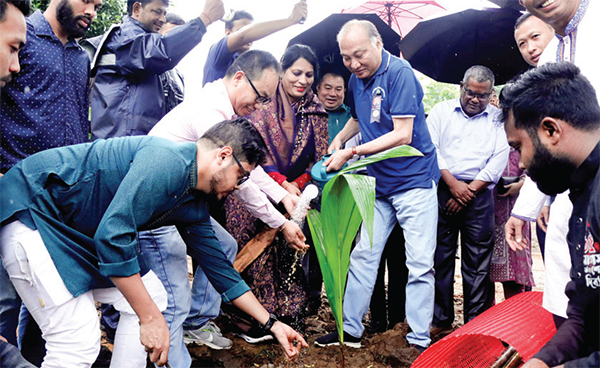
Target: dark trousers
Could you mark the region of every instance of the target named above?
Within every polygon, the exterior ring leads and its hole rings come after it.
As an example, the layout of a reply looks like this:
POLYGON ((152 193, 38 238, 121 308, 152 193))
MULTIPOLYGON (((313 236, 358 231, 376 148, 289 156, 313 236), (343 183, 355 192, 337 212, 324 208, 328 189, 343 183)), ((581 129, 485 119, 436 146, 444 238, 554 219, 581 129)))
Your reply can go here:
POLYGON ((389 328, 393 328, 397 323, 404 321, 405 317, 406 291, 406 286, 408 279, 408 269, 406 266, 406 258, 403 231, 397 223, 387 241, 381 260, 376 281, 371 299, 370 307, 372 324, 378 325, 384 330, 389 328), (385 284, 384 275, 387 263, 388 279, 387 302, 386 301, 385 284))
POLYGON ((437 245, 435 257, 435 300, 433 325, 440 327, 450 327, 454 320, 454 284, 455 256, 458 245, 458 237, 460 232, 461 240, 461 268, 463 280, 464 310, 464 322, 466 323, 490 307, 494 296, 492 285, 489 281, 489 270, 493 247, 494 221, 494 204, 491 190, 486 190, 478 194, 471 204, 464 208, 457 215, 447 215, 444 209, 448 200, 452 197, 448 188, 441 180, 438 189, 439 218, 438 222, 437 245))

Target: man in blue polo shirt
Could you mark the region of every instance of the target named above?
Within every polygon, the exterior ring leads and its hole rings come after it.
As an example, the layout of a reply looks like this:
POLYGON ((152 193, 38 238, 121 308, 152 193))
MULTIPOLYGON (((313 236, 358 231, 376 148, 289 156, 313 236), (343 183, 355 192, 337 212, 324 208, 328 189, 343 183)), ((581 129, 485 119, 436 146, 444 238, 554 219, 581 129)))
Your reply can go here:
MULTIPOLYGON (((338 170, 348 160, 355 155, 369 155, 403 144, 409 145, 421 151, 424 156, 388 159, 369 166, 368 174, 377 178, 373 244, 372 249, 368 237, 363 237, 352 252, 344 305, 344 343, 353 347, 360 347, 360 337, 364 330, 362 319, 367 312, 379 265, 379 260, 387 239, 397 221, 402 228, 406 242, 407 266, 409 270, 409 277, 406 289, 406 317, 411 330, 407 336, 408 343, 420 352, 430 345, 429 329, 433 316, 434 282, 434 260, 437 220, 437 185, 440 175, 436 159, 436 152, 427 128, 422 100, 423 91, 412 69, 408 63, 384 51, 381 37, 373 24, 367 21, 352 20, 343 26, 337 37, 344 63, 353 74, 349 82, 349 88, 353 93, 355 104, 355 115, 334 139, 329 151, 337 150, 326 163, 330 171, 338 170), (360 131, 364 144, 341 150, 342 144, 360 131)), ((336 332, 317 339, 318 346, 337 344, 338 336, 336 332)))

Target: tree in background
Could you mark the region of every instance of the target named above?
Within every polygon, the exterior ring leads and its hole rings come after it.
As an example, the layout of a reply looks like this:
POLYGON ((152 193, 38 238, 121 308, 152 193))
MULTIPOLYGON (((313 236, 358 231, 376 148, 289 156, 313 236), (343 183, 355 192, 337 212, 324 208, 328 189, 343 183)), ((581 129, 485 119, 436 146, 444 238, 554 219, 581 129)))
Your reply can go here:
POLYGON ((458 98, 460 94, 460 87, 457 85, 438 82, 424 75, 420 75, 419 78, 424 89, 424 96, 423 101, 425 113, 429 114, 430 110, 438 103, 447 100, 458 98))
MULTIPOLYGON (((98 13, 96 18, 92 23, 91 29, 86 33, 85 37, 89 38, 100 35, 105 33, 111 25, 121 23, 122 16, 125 14, 125 10, 126 0, 103 0, 103 4, 98 13)), ((32 0, 31 2, 33 10, 38 10, 45 11, 51 0, 32 0)))

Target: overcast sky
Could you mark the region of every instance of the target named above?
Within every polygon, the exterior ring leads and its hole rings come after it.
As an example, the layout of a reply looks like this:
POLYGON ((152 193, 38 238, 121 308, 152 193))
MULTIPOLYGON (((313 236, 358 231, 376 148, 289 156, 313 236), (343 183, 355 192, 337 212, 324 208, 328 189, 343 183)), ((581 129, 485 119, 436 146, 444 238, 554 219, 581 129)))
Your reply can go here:
MULTIPOLYGON (((308 17, 304 24, 292 26, 282 31, 276 33, 254 43, 253 48, 269 51, 279 60, 289 40, 322 20, 331 14, 340 12, 345 9, 360 5, 365 0, 308 0, 308 17)), ((209 47, 224 36, 224 22, 216 22, 210 26, 201 43, 179 64, 178 69, 184 74, 186 86, 186 97, 194 96, 201 87, 203 66, 209 47)), ((285 18, 289 16, 297 0, 223 0, 227 9, 246 10, 254 16, 256 22, 285 18)), ((201 13, 204 4, 203 0, 171 0, 171 6, 169 10, 180 15, 186 20, 196 17, 201 13)), ((441 0, 437 2, 451 12, 468 8, 479 8, 494 5, 485 0, 441 0)))

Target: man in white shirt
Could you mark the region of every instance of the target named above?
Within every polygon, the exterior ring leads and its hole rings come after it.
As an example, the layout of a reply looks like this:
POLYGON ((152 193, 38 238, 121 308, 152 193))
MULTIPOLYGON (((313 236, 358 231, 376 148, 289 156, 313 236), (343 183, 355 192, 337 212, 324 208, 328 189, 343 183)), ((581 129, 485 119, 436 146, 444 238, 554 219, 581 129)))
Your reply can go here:
POLYGON ((467 70, 462 81, 460 98, 439 103, 432 110, 427 119, 427 123, 437 154, 442 179, 438 188, 439 213, 435 262, 435 302, 432 335, 450 329, 454 320, 453 286, 454 282, 455 256, 458 244, 458 235, 461 235, 464 306, 464 322, 466 323, 487 309, 494 294, 490 287, 489 270, 493 247, 494 221, 494 204, 491 190, 502 174, 508 160, 509 148, 503 128, 499 121, 499 110, 488 103, 496 80, 491 70, 486 67, 476 65, 467 70))
MULTIPOLYGON (((188 141, 193 142, 200 138, 206 130, 221 121, 237 116, 247 115, 266 102, 275 94, 280 67, 276 59, 270 54, 264 51, 252 50, 240 55, 228 70, 224 78, 205 85, 200 95, 193 100, 186 100, 161 119, 148 134, 152 136, 157 136, 180 142, 188 141)), ((275 182, 259 166, 250 173, 250 178, 233 193, 257 217, 273 228, 280 228, 284 237, 295 248, 306 248, 305 237, 298 225, 286 219, 269 201, 283 203, 287 211, 291 213, 299 197, 290 194, 275 182)), ((182 323, 186 316, 183 333, 185 341, 203 344, 215 349, 228 349, 233 343, 221 335, 219 329, 211 320, 218 316, 220 305, 219 295, 209 282, 202 270, 198 269, 194 278, 191 309, 182 314, 185 304, 177 310, 178 323, 182 323)), ((162 254, 158 257, 151 257, 157 262, 154 266, 167 268, 168 279, 178 285, 187 283, 187 266, 183 277, 183 270, 173 270, 172 263, 183 264, 186 258, 185 246, 178 237, 172 237, 171 241, 175 243, 170 248, 170 254, 162 254), (172 270, 180 275, 172 274, 172 270)), ((238 249, 236 242, 226 230, 213 219, 210 220, 223 249, 233 264, 238 249)), ((189 288, 173 288, 174 300, 189 300, 189 288)), ((163 249, 151 249, 156 253, 163 249)))

